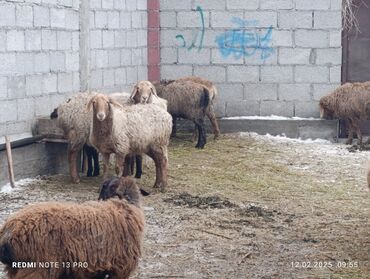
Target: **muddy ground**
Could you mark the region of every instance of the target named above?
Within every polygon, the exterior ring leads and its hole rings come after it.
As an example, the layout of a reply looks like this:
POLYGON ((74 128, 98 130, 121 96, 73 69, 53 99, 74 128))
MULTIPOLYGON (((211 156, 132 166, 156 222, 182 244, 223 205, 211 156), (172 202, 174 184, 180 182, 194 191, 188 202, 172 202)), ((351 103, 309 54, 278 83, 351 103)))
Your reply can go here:
MULTIPOLYGON (((146 233, 144 243, 144 252, 138 269, 132 278, 336 278, 370 278, 370 194, 367 190, 365 171, 370 151, 347 150, 347 146, 320 141, 303 141, 250 134, 226 135, 216 142, 211 140, 203 151, 195 149, 194 144, 188 141, 191 135, 181 135, 171 143, 169 154, 170 165, 168 191, 164 194, 158 192, 144 199, 146 222, 146 233)), ((40 201, 55 200, 83 201, 96 198, 101 178, 83 178, 80 185, 71 184, 68 176, 58 175, 42 178, 9 193, 0 193, 0 225, 4 222, 6 216, 27 204, 40 201)), ((154 182, 153 165, 149 164, 139 184, 149 190, 154 182)))

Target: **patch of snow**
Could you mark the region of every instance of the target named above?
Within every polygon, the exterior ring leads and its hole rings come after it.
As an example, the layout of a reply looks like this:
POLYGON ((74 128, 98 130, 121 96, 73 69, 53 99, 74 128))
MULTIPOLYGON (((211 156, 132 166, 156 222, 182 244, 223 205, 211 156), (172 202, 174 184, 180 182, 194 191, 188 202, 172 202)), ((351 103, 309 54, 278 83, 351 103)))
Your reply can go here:
POLYGON ((4 193, 8 194, 14 191, 15 190, 19 190, 19 187, 27 186, 27 185, 32 183, 38 180, 39 179, 31 178, 25 178, 27 179, 22 179, 18 181, 15 182, 15 186, 13 189, 10 184, 11 183, 8 183, 5 185, 1 187, 0 193, 4 193))
POLYGON ((271 116, 246 116, 228 117, 221 118, 224 120, 307 120, 311 121, 316 120, 321 120, 320 118, 316 118, 310 117, 311 118, 292 117, 288 117, 273 115, 269 115, 271 116))
POLYGON ((307 144, 332 144, 329 140, 321 139, 304 139, 304 140, 300 138, 289 138, 284 134, 275 136, 268 134, 267 134, 263 136, 253 132, 241 132, 239 136, 246 137, 244 136, 256 138, 261 138, 261 137, 268 140, 280 142, 302 143, 307 144))

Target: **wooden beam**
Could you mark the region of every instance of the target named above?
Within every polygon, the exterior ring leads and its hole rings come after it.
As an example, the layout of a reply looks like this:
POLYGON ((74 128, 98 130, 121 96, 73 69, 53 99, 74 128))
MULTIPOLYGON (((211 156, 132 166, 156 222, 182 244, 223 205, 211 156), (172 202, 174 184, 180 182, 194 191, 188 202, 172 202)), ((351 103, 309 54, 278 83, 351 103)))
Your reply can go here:
POLYGON ((9 178, 11 187, 14 188, 15 186, 14 172, 13 165, 12 155, 11 150, 11 146, 9 138, 6 135, 5 137, 6 151, 8 166, 9 178))

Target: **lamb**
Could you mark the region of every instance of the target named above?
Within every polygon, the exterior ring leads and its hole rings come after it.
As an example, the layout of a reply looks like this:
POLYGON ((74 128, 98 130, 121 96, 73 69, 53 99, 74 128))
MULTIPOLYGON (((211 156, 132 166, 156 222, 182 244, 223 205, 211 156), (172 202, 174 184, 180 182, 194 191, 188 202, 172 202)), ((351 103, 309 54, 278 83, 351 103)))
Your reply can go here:
MULTIPOLYGON (((51 117, 53 119, 57 119, 58 126, 63 130, 69 144, 68 149, 68 158, 70 175, 74 183, 79 183, 80 179, 77 168, 77 157, 80 151, 83 147, 86 144, 90 145, 88 140, 90 132, 91 120, 90 114, 86 112, 86 107, 89 99, 98 93, 92 92, 94 93, 79 93, 60 105, 52 112, 51 117)), ((125 104, 129 99, 129 93, 113 93, 111 96, 120 103, 125 104)), ((141 167, 137 167, 137 171, 135 177, 140 178, 141 174, 141 167)), ((98 163, 98 158, 95 157, 94 161, 98 163)), ((96 168, 95 174, 99 173, 98 169, 96 168)), ((119 163, 124 160, 119 160, 118 163, 119 163)))
POLYGON ((132 92, 130 97, 130 101, 135 104, 139 103, 143 104, 148 103, 152 103, 158 106, 167 111, 167 106, 168 102, 165 99, 158 97, 156 90, 153 84, 149 81, 140 81, 135 84, 135 85, 132 92))
POLYGON ((45 202, 27 206, 8 218, 0 230, 0 260, 5 266, 5 270, 9 279, 51 279, 72 278, 76 279, 91 278, 129 278, 130 274, 136 269, 140 257, 144 227, 144 214, 140 202, 140 196, 138 188, 133 179, 121 177, 112 179, 104 182, 99 197, 102 201, 91 201, 80 204, 69 202, 45 202), (12 262, 21 262, 36 263, 36 268, 19 268, 12 267, 12 262), (39 268, 38 263, 53 262, 58 264, 58 268, 39 268), (74 266, 78 262, 84 262, 82 266, 74 266))
POLYGON ((319 103, 320 109, 320 118, 330 119, 339 118, 348 120, 349 124, 349 135, 346 144, 352 144, 354 132, 356 129, 359 145, 362 145, 362 135, 360 127, 360 121, 370 118, 370 83, 347 83, 340 86, 328 95, 321 98, 319 103))
MULTIPOLYGON (((91 98, 87 105, 87 111, 93 110, 90 133, 90 142, 103 155, 104 169, 104 178, 108 173, 109 154, 114 153, 121 158, 127 158, 127 155, 140 155, 144 153, 153 159, 156 167, 156 180, 154 186, 156 188, 160 188, 164 191, 167 185, 167 171, 168 157, 167 152, 172 125, 172 118, 166 111, 154 104, 139 104, 131 106, 123 106, 118 103, 108 96, 102 94, 98 94, 91 98)), ((128 167, 125 163, 125 169, 118 172, 126 176, 128 167)))

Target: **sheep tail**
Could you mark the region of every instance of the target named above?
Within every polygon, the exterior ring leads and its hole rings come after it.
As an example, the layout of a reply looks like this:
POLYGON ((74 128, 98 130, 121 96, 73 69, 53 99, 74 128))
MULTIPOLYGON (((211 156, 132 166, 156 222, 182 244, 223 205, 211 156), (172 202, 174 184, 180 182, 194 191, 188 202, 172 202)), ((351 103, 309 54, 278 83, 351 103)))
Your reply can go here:
POLYGON ((208 107, 210 100, 210 93, 208 89, 204 87, 203 89, 203 93, 201 94, 200 103, 200 107, 205 109, 206 108, 208 107))

